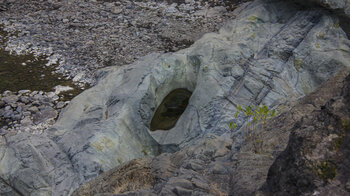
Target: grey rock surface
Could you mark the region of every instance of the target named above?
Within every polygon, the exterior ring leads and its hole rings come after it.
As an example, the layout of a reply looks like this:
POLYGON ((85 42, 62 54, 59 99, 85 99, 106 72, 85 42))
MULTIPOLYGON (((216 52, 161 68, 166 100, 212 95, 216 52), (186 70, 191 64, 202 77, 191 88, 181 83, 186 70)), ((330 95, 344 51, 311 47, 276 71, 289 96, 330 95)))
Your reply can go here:
POLYGON ((348 17, 350 17, 350 2, 347 0, 313 0, 307 1, 295 0, 301 3, 308 4, 312 3, 317 4, 331 10, 335 11, 339 13, 344 14, 348 17))
MULTIPOLYGON (((209 133, 221 135, 228 131, 226 123, 233 120, 237 105, 251 105, 265 104, 271 107, 281 106, 287 101, 295 100, 315 90, 319 85, 344 67, 350 65, 350 43, 344 31, 337 24, 338 18, 322 10, 303 8, 290 2, 257 0, 243 5, 235 10, 236 18, 228 23, 217 33, 206 34, 189 48, 173 53, 148 55, 132 65, 121 67, 109 67, 98 72, 98 84, 87 90, 71 101, 61 114, 56 124, 46 133, 40 135, 18 134, 13 136, 9 134, 1 138, 0 151, 3 155, 0 160, 0 176, 13 187, 26 195, 68 195, 81 184, 100 174, 126 161, 148 155, 157 155, 161 152, 170 151, 174 148, 182 148, 194 143, 198 139, 209 133), (193 92, 186 109, 174 127, 168 131, 149 131, 149 127, 154 111, 168 93, 177 88, 185 88, 193 92)), ((171 183, 177 194, 187 194, 190 185, 187 181, 174 179, 171 183)), ((231 167, 224 164, 219 163, 210 165, 208 172, 217 175, 224 173, 231 167)), ((196 161, 188 162, 187 168, 201 168, 196 161)), ((216 157, 216 152, 206 148, 205 152, 216 157)), ((240 117, 236 133, 245 120, 240 117)), ((174 190, 164 188, 164 194, 174 190)), ((261 157, 262 163, 269 157, 261 157)), ((199 152, 193 156, 202 156, 199 152)))
POLYGON ((350 121, 349 117, 350 93, 350 69, 346 68, 326 82, 316 91, 296 102, 291 108, 266 122, 264 129, 255 129, 253 134, 262 135, 263 144, 259 153, 253 152, 256 141, 244 128, 235 133, 219 136, 208 134, 191 145, 173 154, 163 153, 149 162, 149 158, 133 160, 106 172, 78 188, 72 195, 76 196, 109 195, 129 195, 258 195, 262 196, 275 195, 349 195, 350 191, 348 186, 350 173, 349 164, 349 155, 350 121), (136 186, 132 186, 133 180, 128 180, 136 171, 141 171, 139 175, 135 177, 136 186), (140 187, 137 182, 147 181, 144 188, 140 187))

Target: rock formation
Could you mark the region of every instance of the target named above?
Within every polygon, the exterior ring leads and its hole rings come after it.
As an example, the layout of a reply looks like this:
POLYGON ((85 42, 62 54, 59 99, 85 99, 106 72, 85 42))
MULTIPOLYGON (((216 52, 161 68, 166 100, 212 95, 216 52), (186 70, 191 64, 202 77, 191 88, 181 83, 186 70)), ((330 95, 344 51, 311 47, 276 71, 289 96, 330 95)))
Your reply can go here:
MULTIPOLYGON (((337 15, 323 9, 306 7, 289 1, 267 0, 258 0, 240 5, 235 11, 236 18, 229 22, 217 33, 206 34, 189 48, 173 53, 149 55, 131 65, 120 67, 109 67, 98 72, 98 83, 72 100, 69 105, 61 114, 57 122, 51 129, 40 135, 31 135, 27 133, 0 137, 0 181, 15 192, 26 195, 69 195, 80 185, 100 174, 130 160, 147 156, 156 156, 164 152, 170 153, 182 149, 174 154, 163 153, 152 161, 127 163, 120 167, 128 171, 128 164, 137 168, 142 166, 147 179, 156 179, 149 193, 168 195, 172 193, 180 195, 192 193, 196 194, 209 193, 213 194, 228 193, 241 193, 247 195, 254 193, 264 184, 268 169, 279 152, 284 150, 290 130, 302 116, 310 114, 335 96, 337 88, 333 87, 334 93, 315 100, 316 105, 308 104, 301 105, 277 118, 267 131, 268 141, 264 143, 271 155, 250 153, 251 146, 243 133, 245 118, 238 118, 238 126, 234 132, 234 142, 226 138, 228 134, 226 123, 233 120, 237 105, 257 105, 261 104, 282 109, 287 103, 292 102, 314 91, 323 82, 350 64, 350 42, 340 25, 337 15), (183 87, 192 92, 188 105, 174 127, 169 130, 150 131, 150 124, 154 113, 164 98, 172 91, 183 87)), ((137 185, 133 187, 122 179, 117 179, 117 187, 107 185, 108 192, 128 191, 144 187, 137 185)), ((273 175, 268 178, 265 188, 259 191, 263 193, 274 192, 283 194, 286 189, 280 188, 271 189, 271 183, 285 177, 273 175)), ((271 174, 280 168, 278 160, 285 161, 282 153, 270 170, 271 174)), ((290 149, 298 152, 302 149, 290 149)))
MULTIPOLYGON (((73 196, 89 196, 101 194, 122 195, 340 195, 350 195, 350 189, 349 147, 350 131, 350 69, 347 68, 325 83, 313 93, 299 100, 290 110, 280 114, 265 126, 262 151, 258 154, 252 151, 255 141, 250 139, 243 140, 239 138, 249 137, 246 131, 240 130, 242 135, 234 133, 229 137, 225 135, 220 137, 209 134, 197 141, 194 145, 184 148, 173 154, 165 153, 151 160, 147 158, 131 161, 102 174, 79 188, 74 192, 73 196), (146 181, 143 187, 138 186, 138 182, 146 181), (132 177, 136 171, 140 171, 140 176, 132 177), (126 180, 130 178, 135 180, 126 180)), ((264 130, 255 130, 262 133, 264 130)))

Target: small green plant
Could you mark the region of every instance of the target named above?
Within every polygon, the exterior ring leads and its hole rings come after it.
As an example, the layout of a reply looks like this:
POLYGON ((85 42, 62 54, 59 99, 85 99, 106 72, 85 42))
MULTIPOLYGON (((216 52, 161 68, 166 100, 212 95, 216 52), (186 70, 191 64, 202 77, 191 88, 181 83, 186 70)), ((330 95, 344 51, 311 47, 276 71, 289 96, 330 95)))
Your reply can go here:
MULTIPOLYGON (((237 107, 237 111, 235 112, 234 117, 237 118, 239 114, 243 114, 246 119, 247 117, 247 122, 245 127, 247 131, 248 135, 248 138, 250 138, 254 140, 253 145, 254 143, 254 151, 256 152, 260 152, 262 148, 263 142, 263 134, 265 131, 265 125, 268 119, 272 118, 272 117, 276 116, 277 112, 274 110, 269 110, 267 106, 263 105, 259 106, 249 106, 243 107, 239 105, 237 107), (258 125, 260 125, 262 129, 261 133, 257 133, 256 130, 258 125)), ((231 122, 227 123, 228 128, 232 131, 237 127, 237 123, 235 123, 231 121, 231 122)))
POLYGON ((329 161, 325 161, 317 165, 317 174, 322 180, 326 181, 330 179, 331 180, 336 176, 337 166, 331 162, 329 161))
POLYGON ((227 124, 227 125, 232 132, 237 126, 237 123, 233 123, 232 121, 228 123, 227 124))

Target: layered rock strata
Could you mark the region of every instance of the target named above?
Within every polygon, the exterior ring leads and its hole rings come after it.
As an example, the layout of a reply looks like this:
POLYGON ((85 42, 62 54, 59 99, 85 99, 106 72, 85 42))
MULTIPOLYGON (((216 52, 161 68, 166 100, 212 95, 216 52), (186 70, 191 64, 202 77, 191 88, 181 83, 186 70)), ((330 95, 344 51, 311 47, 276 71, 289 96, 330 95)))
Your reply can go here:
POLYGON ((263 145, 258 153, 254 152, 256 140, 250 137, 247 131, 243 128, 237 132, 219 137, 209 134, 197 141, 194 145, 184 148, 173 154, 165 153, 151 160, 147 158, 131 161, 102 174, 79 188, 74 192, 73 196, 112 195, 239 195, 338 195, 350 195, 349 145, 350 133, 350 69, 347 68, 328 81, 313 93, 301 99, 288 111, 282 113, 272 120, 268 121, 264 129, 256 129, 254 134, 262 134, 263 145), (134 180, 119 180, 129 178, 136 171, 142 171, 140 177, 133 178, 137 184, 133 187, 134 180), (143 181, 149 179, 143 188, 138 186, 137 182, 143 181))
MULTIPOLYGON (((171 152, 191 145, 208 133, 221 135, 228 131, 226 123, 233 120, 237 105, 255 105, 264 104, 270 107, 282 107, 286 101, 292 101, 312 92, 324 81, 345 67, 350 65, 350 42, 340 26, 338 17, 322 9, 302 7, 289 1, 270 1, 259 0, 244 4, 235 10, 236 18, 228 23, 217 33, 206 34, 189 48, 174 53, 162 54, 152 54, 131 65, 122 67, 110 67, 99 72, 97 85, 77 96, 61 114, 57 122, 51 129, 40 135, 32 135, 27 133, 3 136, 0 140, 0 175, 2 180, 16 192, 27 195, 68 195, 81 184, 104 172, 124 162, 141 157, 156 155, 162 152, 171 152), (150 131, 149 127, 154 113, 161 102, 171 91, 180 87, 193 92, 187 107, 173 128, 167 131, 150 131)), ((245 121, 244 117, 239 117, 234 146, 243 141, 241 128, 245 121)), ((212 173, 222 174, 233 165, 225 166, 213 164, 212 173)), ((238 182, 241 192, 250 189, 250 178, 238 182)), ((209 155, 218 158, 229 152, 229 148, 221 146, 217 156, 210 149, 209 155)), ((220 190, 226 191, 226 185, 214 185, 220 190)), ((259 160, 268 162, 269 156, 261 156, 259 160)), ((184 191, 180 186, 178 195, 184 191)), ((269 164, 258 166, 268 168, 269 164)), ((227 164, 239 164, 235 161, 227 164)), ((222 181, 228 181, 224 175, 222 181)), ((193 152, 194 156, 202 156, 193 152)), ((165 154, 159 157, 170 156, 165 154)), ((185 182, 186 186, 192 183, 185 182)))

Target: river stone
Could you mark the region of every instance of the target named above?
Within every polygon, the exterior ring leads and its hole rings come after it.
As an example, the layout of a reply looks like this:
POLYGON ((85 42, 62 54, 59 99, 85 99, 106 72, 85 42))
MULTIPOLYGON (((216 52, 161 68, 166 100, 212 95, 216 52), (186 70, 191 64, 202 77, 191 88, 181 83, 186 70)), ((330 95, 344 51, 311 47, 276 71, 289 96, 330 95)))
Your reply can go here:
POLYGON ((3 108, 5 106, 5 102, 1 100, 0 101, 0 108, 3 108))
POLYGON ((18 97, 17 95, 8 95, 10 96, 6 96, 2 98, 2 102, 3 101, 7 104, 12 104, 17 102, 19 98, 18 97))
MULTIPOLYGON (((188 146, 198 139, 209 133, 220 135, 228 131, 226 123, 233 120, 237 105, 251 105, 265 104, 270 107, 278 106, 289 100, 295 100, 313 91, 322 83, 342 68, 350 65, 350 42, 342 28, 338 24, 338 18, 322 10, 303 8, 290 2, 271 0, 257 0, 243 5, 235 11, 237 16, 217 33, 206 34, 189 48, 174 53, 160 54, 151 54, 133 64, 122 67, 108 67, 98 73, 99 81, 97 85, 85 91, 72 100, 61 114, 57 122, 52 128, 42 135, 29 135, 24 133, 0 139, 0 153, 5 154, 0 161, 0 176, 24 195, 67 195, 81 184, 100 174, 126 161, 148 155, 157 155, 161 152, 182 148, 188 146), (149 127, 155 110, 169 93, 177 88, 184 88, 193 92, 187 107, 173 128, 167 131, 150 131, 149 127)), ((245 119, 238 119, 238 129, 245 119)), ((214 170, 223 171, 222 167, 217 166, 214 170)))

